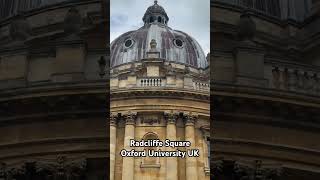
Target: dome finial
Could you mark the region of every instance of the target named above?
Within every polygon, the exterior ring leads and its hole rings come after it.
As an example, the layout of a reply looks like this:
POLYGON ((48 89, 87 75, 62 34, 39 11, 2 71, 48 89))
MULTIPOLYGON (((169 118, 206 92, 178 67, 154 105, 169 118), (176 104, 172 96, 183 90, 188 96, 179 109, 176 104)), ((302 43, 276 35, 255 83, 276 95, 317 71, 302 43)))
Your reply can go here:
POLYGON ((156 0, 154 0, 154 4, 158 4, 158 1, 156 0))

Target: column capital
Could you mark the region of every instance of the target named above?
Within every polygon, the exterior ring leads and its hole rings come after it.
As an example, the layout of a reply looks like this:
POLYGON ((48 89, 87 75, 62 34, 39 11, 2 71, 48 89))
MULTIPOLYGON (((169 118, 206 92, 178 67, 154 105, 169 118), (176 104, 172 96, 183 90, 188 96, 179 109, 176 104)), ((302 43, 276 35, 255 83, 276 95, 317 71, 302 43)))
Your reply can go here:
POLYGON ((164 112, 164 117, 166 121, 167 124, 176 124, 178 117, 179 119, 179 115, 178 113, 170 112, 164 112))
POLYGON ((191 113, 184 113, 183 116, 185 123, 186 127, 188 125, 190 125, 194 126, 198 118, 198 115, 190 112, 191 113))
POLYGON ((110 126, 116 126, 117 124, 117 123, 119 116, 117 113, 110 113, 110 126))
POLYGON ((276 179, 280 177, 282 173, 282 169, 280 165, 278 164, 268 164, 264 163, 260 160, 256 160, 253 162, 242 162, 236 161, 234 164, 234 173, 241 177, 245 177, 244 176, 251 179, 276 179))
POLYGON ((125 121, 126 125, 135 125, 135 122, 137 117, 137 113, 135 112, 128 112, 124 114, 123 113, 123 118, 125 121))

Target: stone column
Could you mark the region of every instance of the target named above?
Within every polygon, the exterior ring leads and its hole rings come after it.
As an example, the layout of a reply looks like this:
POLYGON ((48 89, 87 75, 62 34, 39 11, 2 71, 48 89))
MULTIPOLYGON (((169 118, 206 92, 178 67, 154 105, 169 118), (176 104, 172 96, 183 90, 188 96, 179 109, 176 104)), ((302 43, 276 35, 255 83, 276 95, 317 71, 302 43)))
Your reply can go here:
MULTIPOLYGON (((176 136, 176 123, 178 116, 178 114, 170 113, 165 113, 165 118, 167 123, 166 132, 166 139, 168 139, 171 141, 175 141, 177 137, 176 136)), ((166 180, 178 180, 178 161, 177 157, 167 157, 166 160, 166 180)), ((167 150, 169 151, 173 151, 176 149, 174 148, 168 147, 167 150)))
MULTIPOLYGON (((191 146, 186 148, 186 150, 191 149, 195 149, 195 122, 197 118, 196 116, 190 114, 189 115, 185 115, 185 140, 191 142, 191 146)), ((190 157, 186 156, 186 180, 198 180, 198 176, 197 171, 198 171, 197 164, 197 157, 190 157)))
POLYGON ((111 114, 110 117, 110 180, 114 180, 115 166, 115 162, 116 144, 116 138, 117 120, 117 116, 113 114, 111 114))
MULTIPOLYGON (((135 135, 135 121, 136 115, 132 113, 128 113, 127 115, 124 115, 125 123, 126 123, 125 128, 124 147, 124 149, 129 150, 135 149, 132 147, 130 147, 130 143, 129 145, 131 139, 134 139, 135 135)), ((122 176, 122 180, 134 180, 134 158, 132 157, 123 157, 123 163, 122 176)))

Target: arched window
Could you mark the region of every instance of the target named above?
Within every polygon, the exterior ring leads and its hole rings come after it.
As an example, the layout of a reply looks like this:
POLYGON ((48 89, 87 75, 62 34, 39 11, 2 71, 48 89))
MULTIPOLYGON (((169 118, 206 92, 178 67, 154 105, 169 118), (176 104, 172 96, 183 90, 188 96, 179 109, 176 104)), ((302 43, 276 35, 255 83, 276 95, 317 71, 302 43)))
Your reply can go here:
MULTIPOLYGON (((148 151, 155 151, 159 150, 159 147, 145 147, 144 149, 147 155, 147 156, 142 158, 141 167, 151 168, 152 167, 156 168, 160 167, 160 161, 159 157, 149 157, 148 155, 148 151)), ((147 141, 148 140, 152 140, 159 139, 157 135, 156 134, 152 132, 149 132, 144 135, 143 140, 147 141)))
POLYGON ((162 19, 159 15, 158 20, 158 22, 161 23, 162 19))
POLYGON ((153 17, 150 17, 150 23, 154 22, 154 21, 153 17))

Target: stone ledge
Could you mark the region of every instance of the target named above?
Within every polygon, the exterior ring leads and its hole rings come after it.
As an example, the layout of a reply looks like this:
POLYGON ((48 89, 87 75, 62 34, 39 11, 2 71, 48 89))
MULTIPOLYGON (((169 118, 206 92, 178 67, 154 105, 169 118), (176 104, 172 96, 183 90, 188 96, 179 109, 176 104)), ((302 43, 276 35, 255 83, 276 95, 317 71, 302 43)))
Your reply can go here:
POLYGON ((221 95, 231 97, 229 96, 244 97, 252 99, 266 100, 283 102, 285 103, 301 105, 315 107, 320 107, 320 97, 310 95, 306 94, 286 91, 268 88, 262 88, 247 86, 243 86, 237 85, 230 83, 213 83, 211 91, 212 96, 213 95, 221 95))
POLYGON ((141 162, 140 167, 141 168, 159 168, 162 166, 159 164, 142 164, 141 162))

